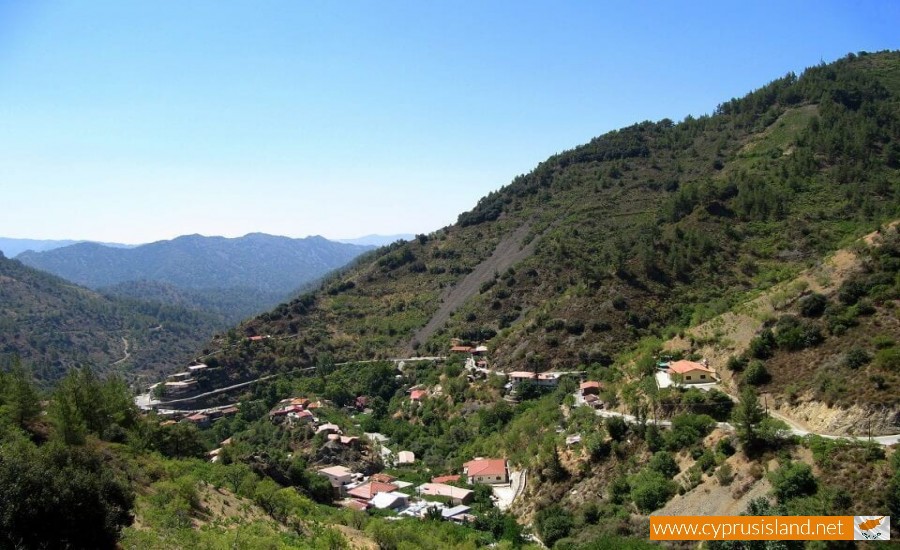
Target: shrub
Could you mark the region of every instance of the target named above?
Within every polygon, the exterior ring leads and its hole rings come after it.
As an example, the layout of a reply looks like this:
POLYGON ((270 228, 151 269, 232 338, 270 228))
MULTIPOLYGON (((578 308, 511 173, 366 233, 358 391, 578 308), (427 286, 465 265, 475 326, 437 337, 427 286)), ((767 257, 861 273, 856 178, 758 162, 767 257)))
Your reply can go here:
POLYGON ((818 317, 823 314, 828 304, 828 300, 824 295, 817 293, 813 293, 802 298, 799 302, 800 313, 805 317, 818 317))
POLYGON ((803 496, 814 494, 817 488, 817 483, 809 465, 803 463, 793 462, 787 462, 775 471, 769 474, 769 479, 772 484, 774 493, 779 502, 783 503, 791 499, 803 496))
POLYGON ((661 507, 675 494, 677 487, 674 483, 656 470, 645 469, 631 478, 629 482, 631 489, 630 495, 635 504, 642 513, 649 513, 661 507))
POLYGON ((620 441, 623 440, 628 431, 628 427, 624 420, 620 417, 616 416, 606 418, 605 423, 607 431, 612 439, 616 441, 620 441))
POLYGON ((555 504, 538 512, 535 518, 535 527, 540 534, 543 541, 548 547, 553 547, 555 542, 569 535, 574 523, 572 516, 569 512, 558 505, 555 504))
POLYGON ((750 363, 744 375, 744 379, 749 385, 758 386, 767 383, 771 378, 763 362, 757 360, 750 363))
POLYGON ((822 342, 823 338, 819 327, 809 321, 801 320, 794 316, 786 315, 780 318, 776 326, 777 332, 775 338, 777 345, 785 350, 795 351, 815 346, 822 342))
POLYGON ((765 359, 771 357, 776 345, 775 339, 774 335, 770 329, 764 329, 760 334, 760 335, 752 339, 749 346, 749 351, 751 356, 758 359, 765 359))
POLYGON ((667 449, 674 451, 697 444, 710 432, 715 424, 715 420, 707 415, 699 415, 687 413, 676 416, 673 420, 671 429, 665 436, 667 449))
POLYGON ((676 475, 680 470, 672 455, 666 451, 657 451, 652 457, 648 465, 649 468, 658 472, 670 479, 676 475))
POLYGON ((856 347, 849 350, 844 357, 844 362, 846 366, 852 369, 857 369, 870 362, 871 358, 867 352, 860 348, 856 347))
POLYGON ((742 371, 747 367, 748 361, 745 357, 741 356, 731 356, 728 361, 726 366, 730 371, 734 372, 738 372, 742 371))

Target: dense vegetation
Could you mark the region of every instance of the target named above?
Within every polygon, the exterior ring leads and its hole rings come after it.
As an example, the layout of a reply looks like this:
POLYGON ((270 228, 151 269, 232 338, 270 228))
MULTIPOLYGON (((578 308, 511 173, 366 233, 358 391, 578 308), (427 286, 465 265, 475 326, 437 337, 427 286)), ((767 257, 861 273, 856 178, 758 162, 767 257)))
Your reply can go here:
POLYGON ((178 307, 127 299, 109 298, 56 277, 25 266, 19 262, 0 257, 0 365, 16 356, 32 366, 35 378, 42 384, 48 384, 62 377, 69 369, 84 364, 96 365, 99 370, 115 370, 125 373, 158 373, 186 364, 205 340, 211 336, 220 325, 210 316, 178 307))
MULTIPOLYGON (((216 343, 222 346, 245 334, 279 334, 287 337, 263 351, 288 368, 314 365, 320 356, 331 355, 338 361, 396 356, 412 349, 424 354, 443 353, 452 337, 488 341, 499 366, 536 369, 610 363, 616 355, 646 336, 670 334, 724 311, 742 300, 748 290, 764 288, 787 278, 837 246, 898 216, 898 152, 900 148, 900 53, 855 55, 782 78, 742 98, 723 103, 712 116, 641 123, 597 138, 583 146, 555 155, 484 199, 453 226, 380 250, 375 257, 327 280, 319 289, 242 325, 216 343), (415 335, 441 307, 448 290, 461 285, 500 244, 524 227, 533 252, 519 263, 476 282, 475 291, 456 304, 446 324, 417 341, 415 335)), ((222 361, 238 365, 227 353, 222 361)))
MULTIPOLYGON (((722 392, 658 388, 653 380, 662 340, 734 306, 900 214, 900 53, 857 55, 784 77, 701 118, 637 124, 552 157, 461 215, 456 225, 386 247, 323 282, 321 287, 220 335, 203 352, 209 365, 237 380, 275 371, 282 375, 244 391, 239 412, 202 431, 187 423, 168 425, 136 414, 123 382, 78 369, 60 381, 45 408, 25 369, 14 362, 0 378, 0 462, 30 473, 26 461, 47 469, 55 491, 83 490, 91 504, 78 512, 97 540, 80 541, 64 521, 43 533, 15 531, 49 514, 46 499, 15 499, 6 495, 46 495, 27 485, 19 492, 0 491, 5 543, 37 544, 110 547, 116 539, 127 548, 206 547, 346 547, 353 538, 385 548, 423 547, 524 546, 529 531, 552 548, 646 548, 647 513, 715 493, 755 514, 848 514, 856 510, 898 512, 899 454, 872 444, 794 437, 760 405, 758 391, 785 383, 782 358, 837 344, 839 336, 867 327, 858 347, 841 351, 842 368, 873 377, 872 403, 896 383, 897 241, 864 252, 866 268, 833 297, 809 293, 755 337, 746 353, 729 363, 743 392, 736 403, 722 392), (527 488, 508 514, 491 507, 488 487, 474 485, 476 522, 464 527, 430 519, 397 521, 336 509, 315 467, 343 463, 369 474, 385 469, 416 482, 459 472, 462 463, 476 456, 505 456, 515 470, 528 470, 527 488), (415 352, 443 355, 453 337, 489 344, 491 368, 541 371, 551 367, 575 367, 603 385, 599 395, 607 409, 628 410, 636 419, 602 418, 590 407, 576 405, 577 378, 564 376, 552 390, 524 383, 507 402, 502 376, 465 371, 462 356, 423 362, 366 361, 415 352), (392 469, 370 445, 345 450, 308 426, 274 423, 267 413, 280 399, 296 395, 323 401, 316 415, 352 436, 375 431, 387 436, 391 451, 414 450, 417 464, 392 469), (524 259, 491 274, 498 251, 525 250, 524 259), (770 497, 748 498, 764 479, 772 486, 770 497), (422 332, 436 313, 447 314, 447 323, 422 332), (222 444, 217 464, 202 461, 207 451, 222 444), (428 395, 410 399, 412 387, 428 388, 428 395)), ((12 469, 0 470, 0 489, 12 483, 12 469)), ((823 396, 835 384, 816 382, 823 396)), ((840 382, 841 370, 824 372, 840 382)))

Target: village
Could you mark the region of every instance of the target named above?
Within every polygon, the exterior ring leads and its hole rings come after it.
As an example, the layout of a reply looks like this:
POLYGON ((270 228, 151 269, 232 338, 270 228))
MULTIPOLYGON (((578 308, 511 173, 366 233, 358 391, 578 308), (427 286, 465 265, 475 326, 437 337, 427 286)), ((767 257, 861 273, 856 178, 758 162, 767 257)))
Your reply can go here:
MULTIPOLYGON (((491 506, 505 511, 525 491, 528 470, 515 471, 505 456, 471 456, 457 472, 437 472, 425 481, 414 452, 394 446, 388 437, 376 432, 364 432, 353 420, 357 415, 372 414, 370 395, 356 395, 341 408, 326 399, 298 396, 281 399, 266 414, 267 423, 290 433, 289 438, 307 442, 314 457, 310 472, 327 480, 332 490, 331 501, 336 506, 396 517, 438 518, 459 523, 473 522, 476 518, 472 505, 478 492, 487 497, 491 506)), ((564 380, 572 380, 576 388, 573 405, 592 408, 598 416, 619 415, 608 410, 603 395, 608 389, 602 381, 586 379, 583 371, 530 372, 526 371, 501 372, 490 369, 486 345, 466 345, 455 339, 449 350, 449 361, 463 364, 468 384, 483 382, 489 375, 506 380, 502 387, 503 400, 515 404, 529 391, 552 391, 564 380)), ((240 402, 197 409, 164 409, 168 404, 191 401, 196 392, 209 390, 209 373, 217 370, 201 362, 169 376, 165 381, 152 386, 148 393, 138 398, 138 404, 162 418, 161 427, 184 423, 205 430, 221 419, 232 417, 240 412, 240 402)), ((716 374, 701 361, 660 361, 654 377, 658 387, 691 386, 707 389, 715 386, 716 374)), ((416 408, 426 400, 445 398, 442 386, 414 383, 403 388, 405 406, 416 408)), ((233 441, 229 436, 207 455, 208 460, 218 463, 233 441)), ((578 445, 582 439, 578 433, 565 437, 565 446, 578 445)), ((397 378, 402 380, 405 364, 415 358, 396 362, 397 378)))

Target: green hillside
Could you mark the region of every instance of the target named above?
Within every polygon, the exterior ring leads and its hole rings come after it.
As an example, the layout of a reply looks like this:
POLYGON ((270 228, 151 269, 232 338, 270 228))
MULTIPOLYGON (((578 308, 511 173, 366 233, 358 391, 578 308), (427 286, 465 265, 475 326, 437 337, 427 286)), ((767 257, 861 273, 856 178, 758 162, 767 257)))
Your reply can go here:
POLYGON ((94 365, 98 370, 143 375, 150 377, 186 364, 201 344, 221 326, 220 322, 208 315, 178 307, 121 298, 107 297, 54 276, 25 266, 19 262, 0 256, 0 356, 5 362, 16 355, 32 369, 39 382, 49 384, 64 376, 73 366, 94 365))
MULTIPOLYGON (((648 515, 805 515, 900 514, 900 456, 893 436, 855 440, 805 436, 769 414, 755 389, 848 404, 896 407, 900 245, 896 230, 883 227, 900 215, 900 52, 857 55, 784 77, 699 119, 637 124, 552 157, 460 216, 457 224, 365 256, 311 292, 218 336, 203 351, 204 371, 232 382, 271 372, 286 373, 213 398, 234 406, 177 413, 175 418, 139 413, 122 381, 73 368, 50 394, 40 395, 16 361, 0 375, 0 546, 121 548, 553 548, 557 549, 648 548, 648 515), (443 520, 446 507, 417 519, 365 506, 364 485, 333 487, 327 466, 369 483, 389 474, 403 499, 437 476, 469 494, 470 517, 459 524, 443 520), (664 340, 686 342, 685 357, 700 349, 742 350, 723 372, 723 390, 740 390, 739 402, 720 391, 657 387, 652 378, 664 340), (576 377, 562 376, 553 388, 522 381, 511 394, 497 372, 465 369, 465 355, 400 363, 370 359, 446 353, 453 339, 487 343, 489 368, 511 370, 583 367, 596 384, 600 407, 589 407, 576 377), (512 482, 494 488, 460 473, 474 457, 504 458, 512 482), (715 333, 715 321, 741 312, 757 323, 729 347, 715 333), (830 281, 816 279, 840 255, 849 265, 830 281), (862 377, 872 382, 865 392, 838 391, 862 377), (840 358, 834 368, 810 365, 825 356, 840 358), (762 298, 771 301, 771 310, 749 311, 762 298), (871 248, 857 240, 875 230, 871 248), (414 452, 414 463, 399 460, 403 450, 414 452)), ((52 312, 77 312, 115 324, 116 303, 0 258, 0 308, 17 295, 28 304, 13 310, 0 334, 68 334, 82 319, 57 318, 52 312)), ((421 496, 435 505, 450 504, 451 495, 421 496)), ((77 350, 86 340, 59 343, 77 350)), ((714 541, 709 548, 744 547, 714 541)))
POLYGON ((290 338, 271 340, 261 353, 222 354, 221 360, 238 368, 304 367, 327 357, 339 361, 417 354, 443 354, 453 337, 489 343, 496 366, 537 369, 608 363, 644 336, 672 334, 730 308, 752 291, 780 282, 851 239, 900 215, 900 55, 896 52, 851 55, 833 64, 812 67, 799 76, 789 74, 745 96, 722 104, 710 116, 642 123, 603 135, 584 145, 555 155, 483 199, 454 225, 406 243, 395 244, 327 281, 320 289, 245 323, 213 344, 223 348, 246 334, 272 334, 290 338))

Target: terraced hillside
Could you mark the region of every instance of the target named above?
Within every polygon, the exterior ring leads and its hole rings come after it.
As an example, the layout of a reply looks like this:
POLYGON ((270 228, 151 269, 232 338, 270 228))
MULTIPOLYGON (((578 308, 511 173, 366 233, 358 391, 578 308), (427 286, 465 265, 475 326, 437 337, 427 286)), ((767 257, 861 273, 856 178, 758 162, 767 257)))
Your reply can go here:
POLYGON ((668 335, 712 317, 743 301, 747 292, 788 279, 839 246, 898 216, 898 183, 900 179, 900 53, 851 55, 833 64, 809 68, 800 77, 790 74, 744 97, 723 103, 709 116, 635 124, 553 156, 480 201, 454 225, 387 248, 326 281, 321 288, 242 325, 217 339, 209 349, 232 349, 218 359, 237 368, 259 371, 305 367, 323 359, 345 360, 398 356, 408 347, 421 354, 441 354, 455 337, 489 343, 497 366, 542 370, 584 364, 607 364, 636 341, 648 335, 668 335), (278 336, 252 348, 234 348, 243 337, 258 334, 278 336), (485 269, 504 249, 513 261, 484 275, 485 269), (521 232, 527 233, 516 248, 508 245, 521 232), (479 274, 477 293, 470 290, 474 274, 479 274))

